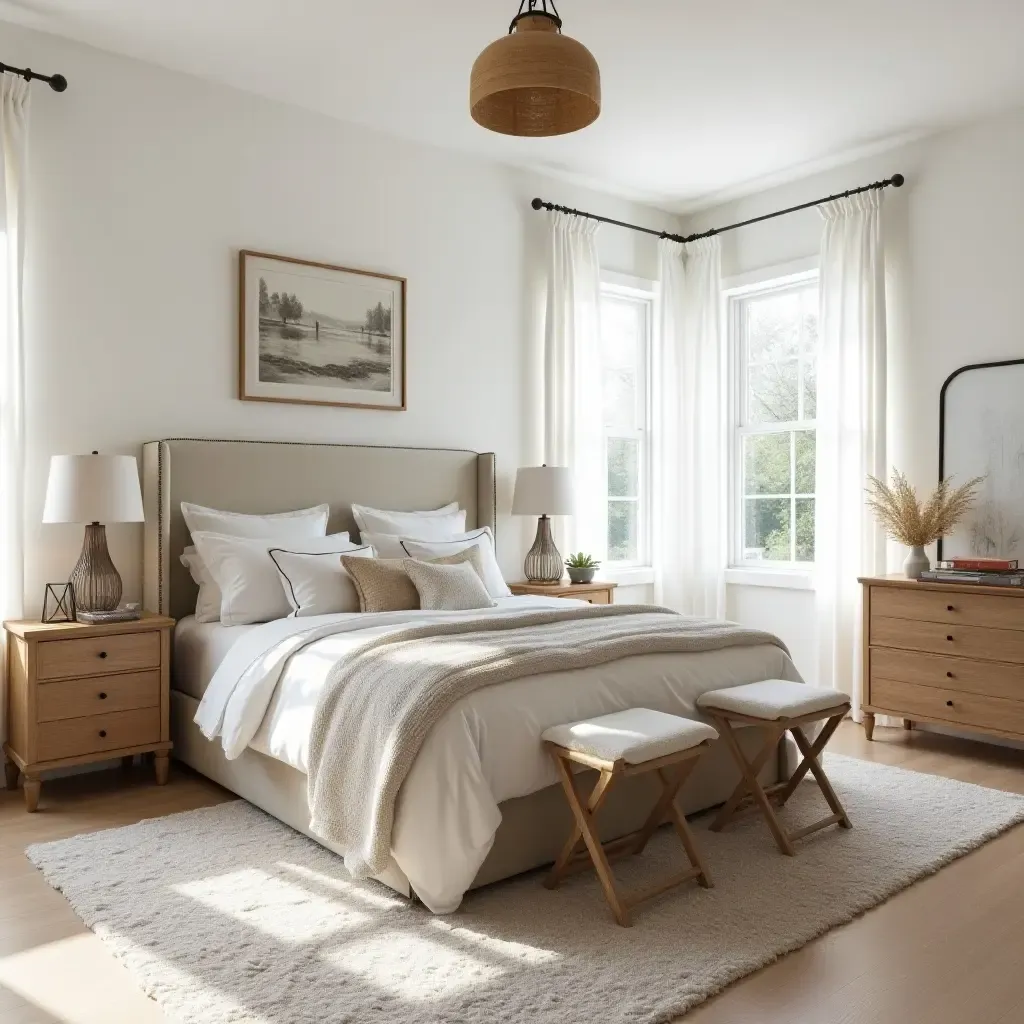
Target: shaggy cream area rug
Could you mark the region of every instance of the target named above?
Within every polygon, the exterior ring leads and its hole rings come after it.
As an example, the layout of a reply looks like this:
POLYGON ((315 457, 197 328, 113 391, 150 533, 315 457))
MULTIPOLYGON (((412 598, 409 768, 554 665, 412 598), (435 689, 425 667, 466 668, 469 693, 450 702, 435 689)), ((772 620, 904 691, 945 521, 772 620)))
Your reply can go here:
MULTIPOLYGON (((28 856, 172 1018, 185 1024, 455 1024, 658 1024, 673 1019, 731 983, 857 915, 1024 819, 1024 797, 852 759, 829 757, 829 774, 854 823, 853 831, 827 830, 799 843, 796 859, 780 856, 761 818, 747 818, 720 835, 707 832, 707 816, 694 824, 717 887, 711 890, 685 886, 637 909, 633 929, 616 927, 592 873, 575 875, 554 893, 543 888, 537 872, 472 893, 455 916, 437 917, 372 882, 350 882, 339 860, 299 834, 240 801, 29 848, 28 856)), ((678 864, 682 854, 674 833, 662 831, 643 856, 616 865, 623 884, 642 884, 678 864)), ((792 826, 820 817, 824 805, 817 788, 805 782, 783 813, 792 826)))

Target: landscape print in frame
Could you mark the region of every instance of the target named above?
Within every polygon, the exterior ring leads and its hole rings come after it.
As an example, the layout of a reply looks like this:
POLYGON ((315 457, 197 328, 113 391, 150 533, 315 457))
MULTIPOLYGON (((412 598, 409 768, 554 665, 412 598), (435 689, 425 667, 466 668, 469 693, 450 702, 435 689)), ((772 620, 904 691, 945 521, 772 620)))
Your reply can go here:
POLYGON ((239 253, 240 297, 240 399, 249 400, 341 406, 400 411, 406 409, 405 279, 397 277, 245 250, 239 253))

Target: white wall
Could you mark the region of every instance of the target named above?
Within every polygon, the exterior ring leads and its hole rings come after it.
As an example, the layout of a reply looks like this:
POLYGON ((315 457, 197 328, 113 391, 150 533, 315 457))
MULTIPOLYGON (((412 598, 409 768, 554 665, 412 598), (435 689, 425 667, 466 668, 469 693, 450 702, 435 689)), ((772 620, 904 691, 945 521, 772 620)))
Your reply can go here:
MULTIPOLYGON (((931 488, 937 479, 939 390, 954 369, 972 362, 1024 357, 1024 337, 1019 298, 1024 269, 1021 236, 1024 220, 1024 110, 977 124, 686 218, 686 231, 701 230, 765 213, 903 172, 907 185, 887 191, 885 219, 890 316, 889 395, 889 462, 907 472, 919 489, 931 488)), ((729 614, 741 621, 775 630, 792 646, 798 668, 812 681, 817 671, 812 592, 729 586, 729 614)), ((820 215, 814 209, 723 235, 724 275, 737 274, 817 254, 820 236, 820 215)), ((895 570, 903 553, 892 548, 895 570)))
MULTIPOLYGON (((4 61, 67 75, 71 86, 63 96, 33 85, 26 289, 28 460, 26 601, 30 614, 39 610, 44 582, 66 579, 81 546, 81 528, 39 524, 49 455, 95 449, 136 454, 143 440, 179 436, 458 446, 497 453, 499 472, 499 552, 506 574, 517 579, 534 524, 508 519, 515 468, 540 456, 541 384, 537 326, 546 258, 544 218, 528 208, 533 195, 662 227, 666 215, 504 167, 387 137, 298 109, 59 39, 3 25, 4 61), (243 403, 236 399, 236 250, 250 248, 408 277, 408 412, 400 413, 243 403)), ((610 269, 652 278, 657 270, 654 241, 610 228, 601 234, 602 262, 610 269)), ((108 529, 113 558, 124 576, 126 599, 141 593, 141 527, 121 525, 108 529)))

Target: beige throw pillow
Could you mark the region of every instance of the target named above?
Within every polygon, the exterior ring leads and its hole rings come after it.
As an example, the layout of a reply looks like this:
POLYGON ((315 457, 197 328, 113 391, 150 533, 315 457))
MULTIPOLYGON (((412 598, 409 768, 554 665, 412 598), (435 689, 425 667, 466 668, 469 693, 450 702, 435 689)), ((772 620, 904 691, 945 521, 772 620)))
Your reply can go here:
POLYGON ((420 605, 418 592, 405 570, 405 560, 397 559, 358 558, 342 555, 342 565, 353 581, 359 598, 361 612, 368 613, 419 609, 420 605))
POLYGON ((419 594, 420 607, 425 610, 460 611, 494 607, 495 603, 491 598, 479 575, 469 563, 444 565, 434 564, 408 559, 405 563, 405 570, 419 594))

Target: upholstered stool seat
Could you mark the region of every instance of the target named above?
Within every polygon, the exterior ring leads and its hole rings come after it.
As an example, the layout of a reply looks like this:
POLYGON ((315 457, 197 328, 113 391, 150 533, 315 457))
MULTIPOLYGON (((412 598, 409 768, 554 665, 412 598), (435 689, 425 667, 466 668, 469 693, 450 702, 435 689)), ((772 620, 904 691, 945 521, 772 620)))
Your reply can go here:
POLYGON ((648 709, 637 708, 546 729, 541 738, 553 759, 576 825, 544 884, 554 889, 568 873, 593 864, 607 900, 619 925, 630 926, 632 906, 692 879, 708 889, 713 884, 698 851, 689 826, 674 800, 703 752, 719 734, 707 724, 648 709), (612 859, 641 853, 667 816, 672 822, 688 857, 690 867, 641 892, 629 895, 620 894, 609 864, 612 859), (600 841, 594 819, 618 778, 649 772, 658 774, 662 789, 644 825, 637 831, 605 844, 600 841), (600 774, 588 797, 584 801, 577 790, 573 763, 596 769, 600 774), (674 773, 668 771, 676 765, 683 766, 674 773))
POLYGON ((766 680, 705 693, 698 700, 698 706, 715 721, 741 772, 741 781, 710 827, 719 832, 748 801, 761 811, 781 851, 790 856, 795 854, 794 841, 834 824, 846 829, 853 827, 818 759, 825 746, 850 708, 850 697, 840 692, 785 680, 766 680), (795 831, 786 831, 778 820, 776 809, 785 805, 809 770, 813 774, 833 814, 795 831), (804 757, 790 779, 766 790, 761 785, 758 775, 788 730, 804 757), (734 724, 762 728, 765 742, 756 757, 750 762, 740 747, 733 728, 734 724), (803 731, 803 727, 824 720, 825 724, 813 744, 803 731))

